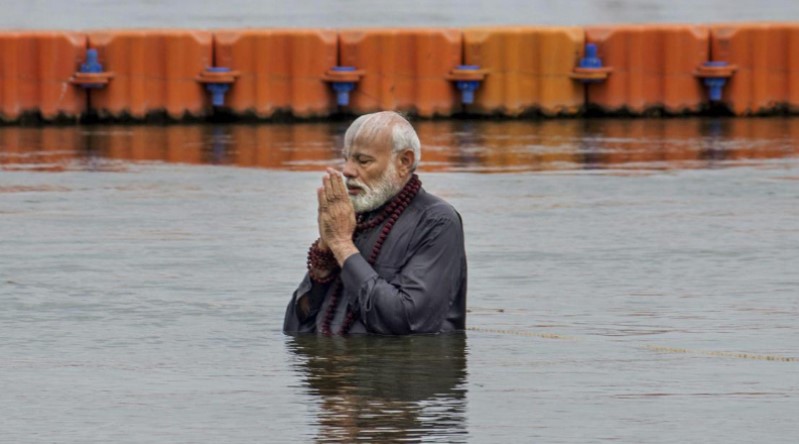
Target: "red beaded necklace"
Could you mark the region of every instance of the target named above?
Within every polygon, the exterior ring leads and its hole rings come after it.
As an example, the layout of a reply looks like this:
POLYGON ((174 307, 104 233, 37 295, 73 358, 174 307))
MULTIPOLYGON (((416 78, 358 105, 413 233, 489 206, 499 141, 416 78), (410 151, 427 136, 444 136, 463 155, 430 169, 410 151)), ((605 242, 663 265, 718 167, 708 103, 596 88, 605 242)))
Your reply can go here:
MULTIPOLYGON (((371 229, 386 221, 374 245, 368 260, 369 265, 374 265, 384 243, 396 222, 418 192, 421 187, 421 182, 415 173, 398 195, 394 197, 386 207, 376 216, 366 220, 364 215, 359 215, 353 236, 360 233, 371 229)), ((340 278, 336 278, 335 287, 331 295, 331 300, 326 312, 322 328, 322 334, 329 336, 333 334, 330 327, 343 289, 343 285, 340 278)), ((355 312, 348 310, 338 335, 346 335, 354 323, 357 315, 355 312)))

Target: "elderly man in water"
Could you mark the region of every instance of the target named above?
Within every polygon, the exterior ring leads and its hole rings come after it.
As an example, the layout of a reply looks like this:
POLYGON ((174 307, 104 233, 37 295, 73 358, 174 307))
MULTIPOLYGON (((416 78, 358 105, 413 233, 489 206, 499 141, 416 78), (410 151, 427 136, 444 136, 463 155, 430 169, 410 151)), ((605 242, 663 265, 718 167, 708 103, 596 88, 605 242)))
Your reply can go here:
POLYGON ((315 333, 328 335, 365 334, 399 335, 458 331, 465 329, 467 269, 461 217, 450 204, 424 190, 415 172, 421 157, 420 141, 411 124, 399 114, 392 112, 379 112, 358 117, 345 132, 343 178, 336 170, 328 169, 317 192, 319 238, 309 248, 306 274, 288 305, 284 322, 284 333, 315 333))

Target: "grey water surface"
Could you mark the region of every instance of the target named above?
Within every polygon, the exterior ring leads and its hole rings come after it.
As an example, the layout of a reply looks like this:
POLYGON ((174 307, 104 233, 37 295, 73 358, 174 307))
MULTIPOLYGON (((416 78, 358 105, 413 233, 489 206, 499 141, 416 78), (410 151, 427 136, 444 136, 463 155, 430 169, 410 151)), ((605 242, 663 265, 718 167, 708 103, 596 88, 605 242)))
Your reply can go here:
MULTIPOLYGON (((468 331, 463 335, 402 338, 292 338, 280 333, 284 306, 303 273, 307 245, 315 238, 314 191, 322 168, 335 164, 345 124, 0 127, 0 443, 238 443, 371 442, 576 443, 611 441, 629 443, 795 443, 799 438, 799 144, 799 118, 560 121, 418 121, 425 152, 421 177, 425 187, 451 201, 464 217, 470 266, 468 331)), ((157 1, 36 0, 3 4, 0 27, 7 29, 183 28, 532 25, 799 20, 799 2, 722 0, 418 1, 157 1)))
POLYGON ((307 246, 316 237, 314 192, 324 165, 336 165, 343 123, 241 126, 152 126, 0 128, 0 443, 439 442, 502 443, 523 442, 794 443, 799 435, 799 162, 797 118, 560 121, 439 121, 417 123, 426 152, 420 176, 426 188, 452 202, 463 215, 470 263, 468 331, 463 335, 401 338, 346 338, 286 337, 280 331, 284 307, 303 274, 307 246))
POLYGON ((531 0, 407 0, 402 2, 385 0, 263 0, 259 1, 229 0, 221 4, 217 1, 150 0, 135 2, 120 0, 29 0, 22 2, 4 2, 0 22, 0 27, 14 29, 43 29, 166 28, 315 27, 370 27, 449 26, 453 27, 509 25, 577 25, 619 23, 707 23, 753 21, 799 21, 799 3, 794 0, 531 0))

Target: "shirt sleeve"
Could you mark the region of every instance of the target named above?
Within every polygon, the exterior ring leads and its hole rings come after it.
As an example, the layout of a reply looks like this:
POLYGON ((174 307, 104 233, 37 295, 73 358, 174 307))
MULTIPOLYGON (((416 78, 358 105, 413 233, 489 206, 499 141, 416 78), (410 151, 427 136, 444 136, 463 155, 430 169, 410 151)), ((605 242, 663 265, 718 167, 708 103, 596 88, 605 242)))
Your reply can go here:
POLYGON ((284 333, 314 333, 316 330, 316 318, 323 301, 328 288, 332 284, 321 284, 312 280, 307 272, 305 277, 293 295, 287 307, 284 319, 284 325, 283 329, 284 333), (304 297, 308 298, 308 304, 309 310, 305 314, 300 308, 300 300, 304 297))
POLYGON ((465 259, 462 228, 458 215, 455 213, 430 220, 417 230, 421 231, 411 250, 410 257, 394 277, 389 281, 380 276, 361 254, 352 255, 344 263, 341 276, 344 286, 357 296, 350 299, 351 307, 360 314, 360 319, 370 333, 398 335, 417 333, 436 333, 440 331, 446 318, 449 307, 456 297, 463 282, 463 271, 462 264, 465 259))

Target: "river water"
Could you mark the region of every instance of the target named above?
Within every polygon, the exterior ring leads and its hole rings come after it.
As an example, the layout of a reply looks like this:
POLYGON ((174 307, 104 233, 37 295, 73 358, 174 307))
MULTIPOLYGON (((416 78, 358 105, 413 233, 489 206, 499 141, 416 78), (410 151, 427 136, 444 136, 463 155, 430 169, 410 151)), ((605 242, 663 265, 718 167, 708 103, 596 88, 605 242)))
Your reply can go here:
POLYGON ((347 123, 0 128, 0 443, 315 442, 525 442, 794 443, 799 433, 799 118, 654 120, 428 121, 416 123, 424 145, 421 178, 426 188, 452 202, 464 217, 470 270, 468 330, 464 335, 402 338, 325 338, 284 336, 280 331, 285 304, 303 275, 306 247, 315 237, 314 190, 324 165, 338 165, 338 146, 347 123))
POLYGON ((123 0, 29 0, 16 2, 5 2, 0 20, 0 28, 23 29, 86 29, 142 27, 190 28, 295 27, 449 26, 456 27, 483 25, 579 25, 607 23, 689 23, 799 20, 799 2, 792 0, 632 0, 407 0, 401 2, 386 0, 262 0, 255 2, 244 0, 227 0, 222 8, 217 0, 193 0, 189 9, 183 0, 146 0, 139 2, 123 0))

